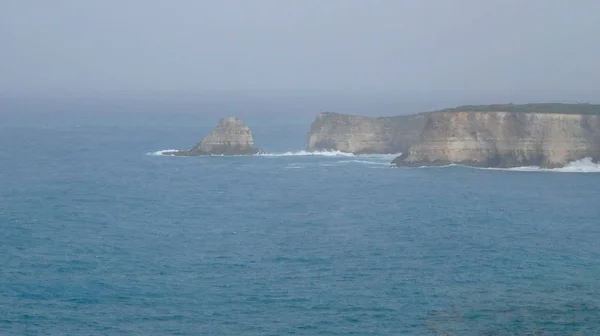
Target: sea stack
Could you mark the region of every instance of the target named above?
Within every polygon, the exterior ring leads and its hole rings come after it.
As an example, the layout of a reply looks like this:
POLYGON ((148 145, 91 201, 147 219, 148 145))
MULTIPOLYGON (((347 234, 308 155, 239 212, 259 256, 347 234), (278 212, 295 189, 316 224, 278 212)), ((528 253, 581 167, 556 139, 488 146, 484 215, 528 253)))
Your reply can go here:
POLYGON ((195 147, 188 151, 181 151, 170 153, 170 155, 187 156, 216 155, 253 155, 259 153, 258 149, 254 147, 254 140, 250 129, 237 117, 225 117, 220 119, 218 126, 199 142, 195 147))

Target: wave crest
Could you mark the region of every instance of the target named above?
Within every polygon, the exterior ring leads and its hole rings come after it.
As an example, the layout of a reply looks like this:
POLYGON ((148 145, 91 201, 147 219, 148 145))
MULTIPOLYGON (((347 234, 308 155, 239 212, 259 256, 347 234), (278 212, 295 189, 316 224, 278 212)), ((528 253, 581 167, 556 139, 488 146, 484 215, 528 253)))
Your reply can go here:
MULTIPOLYGON (((392 154, 356 154, 339 151, 313 151, 299 150, 297 151, 277 152, 271 153, 265 152, 256 154, 252 156, 265 157, 283 157, 306 156, 334 157, 347 158, 370 158, 386 160, 392 160, 402 153, 392 154)), ((147 153, 147 155, 156 156, 170 156, 171 153, 180 151, 176 149, 165 149, 147 153)))
POLYGON ((315 151, 313 152, 309 151, 301 150, 293 152, 291 151, 280 153, 267 153, 257 154, 257 156, 277 157, 292 156, 323 156, 334 157, 338 156, 351 157, 355 154, 338 151, 315 151))
POLYGON ((386 160, 387 161, 378 161, 366 160, 354 159, 352 160, 343 160, 338 162, 341 163, 356 163, 370 165, 382 165, 389 166, 391 163, 386 160))
POLYGON ((161 150, 147 153, 147 155, 156 156, 167 156, 171 155, 170 153, 178 152, 180 150, 174 149, 164 149, 166 150, 161 150))
POLYGON ((582 159, 575 161, 569 163, 563 167, 559 168, 542 168, 534 166, 530 167, 518 167, 506 169, 513 171, 540 171, 557 172, 580 173, 600 173, 600 163, 594 163, 591 157, 587 157, 582 159))
POLYGON ((393 159, 401 154, 355 154, 346 152, 336 151, 310 151, 300 150, 292 152, 292 151, 277 153, 267 153, 257 154, 257 156, 275 157, 298 156, 312 156, 335 157, 341 157, 364 158, 377 158, 393 160, 393 159))

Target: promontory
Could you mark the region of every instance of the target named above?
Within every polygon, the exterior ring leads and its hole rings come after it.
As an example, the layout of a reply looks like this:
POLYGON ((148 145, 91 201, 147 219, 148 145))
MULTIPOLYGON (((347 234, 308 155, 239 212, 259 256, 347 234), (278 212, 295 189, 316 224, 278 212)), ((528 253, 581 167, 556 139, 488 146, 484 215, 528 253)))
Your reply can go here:
POLYGON ((367 117, 327 112, 318 115, 311 125, 308 137, 308 144, 307 149, 311 151, 338 151, 359 154, 394 154, 404 152, 417 140, 425 124, 426 116, 422 114, 390 117, 367 117))
POLYGON ((392 162, 397 166, 422 166, 459 164, 482 167, 503 167, 536 166, 551 168, 564 166, 570 162, 588 157, 597 162, 600 158, 600 105, 590 104, 553 104, 510 104, 467 106, 398 117, 371 118, 329 113, 320 114, 312 124, 308 139, 308 150, 336 150, 355 153, 403 153, 392 162))
POLYGON ((255 146, 251 130, 237 117, 225 117, 220 119, 217 127, 213 130, 190 150, 182 151, 169 152, 168 155, 185 156, 216 155, 252 155, 260 152, 255 146))

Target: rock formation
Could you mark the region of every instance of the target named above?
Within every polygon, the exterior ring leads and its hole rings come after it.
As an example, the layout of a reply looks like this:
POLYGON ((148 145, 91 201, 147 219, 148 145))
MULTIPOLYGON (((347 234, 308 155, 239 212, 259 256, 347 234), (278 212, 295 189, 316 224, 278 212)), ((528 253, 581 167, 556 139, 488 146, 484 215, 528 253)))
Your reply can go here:
POLYGON ((539 166, 548 168, 561 167, 573 161, 588 157, 600 161, 600 115, 567 113, 472 111, 446 111, 429 114, 423 130, 417 143, 392 162, 399 166, 411 166, 444 165, 453 163, 473 166, 490 167, 539 166))
POLYGON ((488 167, 510 167, 523 166, 560 167, 572 161, 590 157, 595 161, 600 160, 600 105, 586 104, 530 104, 520 105, 508 104, 501 105, 465 106, 444 110, 404 116, 372 118, 332 113, 320 113, 312 124, 308 137, 308 150, 336 150, 353 153, 404 153, 392 162, 398 166, 415 166, 457 164, 488 167))
POLYGON ((226 117, 219 120, 219 125, 197 144, 193 149, 186 151, 170 152, 169 155, 186 156, 213 155, 251 155, 256 154, 260 151, 254 147, 254 142, 252 134, 249 128, 237 117, 226 117))
POLYGON ((339 151, 357 154, 378 153, 384 154, 405 152, 419 136, 426 120, 425 115, 420 114, 414 115, 391 117, 382 117, 374 118, 349 115, 327 112, 318 115, 312 124, 308 136, 308 144, 307 149, 311 151, 323 150, 328 151, 339 151))

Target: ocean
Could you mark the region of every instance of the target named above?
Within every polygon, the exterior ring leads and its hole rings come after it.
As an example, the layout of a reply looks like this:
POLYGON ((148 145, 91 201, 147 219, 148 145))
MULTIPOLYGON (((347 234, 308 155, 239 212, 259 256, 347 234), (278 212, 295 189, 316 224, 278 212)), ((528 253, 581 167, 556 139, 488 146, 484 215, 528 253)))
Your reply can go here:
POLYGON ((350 155, 342 153, 308 153, 303 151, 310 121, 290 123, 257 118, 244 120, 252 129, 258 146, 269 154, 261 156, 170 157, 159 154, 166 149, 189 149, 217 124, 218 116, 134 115, 115 122, 107 117, 30 120, 22 116, 0 124, 0 335, 599 335, 600 327, 600 167, 584 159, 560 170, 542 170, 530 167, 502 170, 453 166, 433 168, 390 168, 391 155, 350 155))

